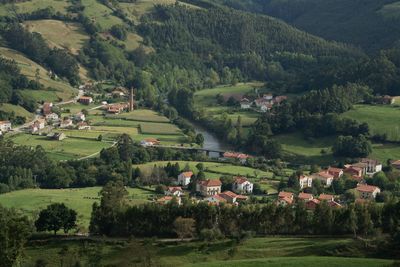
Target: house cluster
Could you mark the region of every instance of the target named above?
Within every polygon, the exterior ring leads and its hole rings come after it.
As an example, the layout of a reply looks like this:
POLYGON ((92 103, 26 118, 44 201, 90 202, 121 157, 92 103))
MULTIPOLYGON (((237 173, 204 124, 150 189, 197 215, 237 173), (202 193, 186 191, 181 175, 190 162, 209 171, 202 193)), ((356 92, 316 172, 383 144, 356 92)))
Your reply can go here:
POLYGON ((262 112, 266 112, 271 109, 274 105, 278 105, 283 101, 287 99, 287 96, 282 95, 274 97, 272 94, 264 94, 263 96, 258 98, 254 100, 251 100, 245 97, 240 100, 240 103, 241 109, 249 109, 253 106, 255 106, 258 110, 262 112))
POLYGON ((245 164, 250 157, 251 159, 251 156, 247 154, 235 152, 226 152, 223 154, 223 158, 226 159, 231 159, 240 161, 243 164, 245 164))
POLYGON ((108 104, 103 107, 103 108, 107 113, 112 114, 119 114, 125 111, 129 111, 129 104, 127 103, 114 103, 112 104, 108 104))
MULTIPOLYGON (((201 198, 201 200, 206 202, 212 205, 218 205, 222 203, 234 205, 238 205, 242 202, 247 200, 247 195, 253 193, 253 184, 244 177, 234 177, 234 180, 231 186, 233 191, 225 190, 227 191, 221 191, 222 183, 219 179, 210 179, 199 181, 195 184, 196 188, 196 192, 201 198)), ((175 199, 179 205, 181 202, 181 196, 185 195, 184 190, 190 183, 194 172, 189 171, 187 172, 183 172, 178 176, 177 183, 178 186, 172 186, 168 187, 165 191, 165 196, 157 200, 157 203, 161 204, 165 204, 175 199)))
POLYGON ((358 162, 353 164, 349 164, 345 165, 343 169, 341 168, 330 167, 317 173, 309 175, 301 175, 299 178, 300 190, 308 187, 312 187, 313 181, 319 180, 324 187, 330 187, 333 181, 340 178, 345 174, 349 175, 353 179, 357 180, 358 182, 362 183, 365 176, 371 176, 378 172, 382 171, 382 164, 377 161, 373 159, 363 158, 358 162))
POLYGON ((0 121, 0 136, 4 134, 2 133, 5 133, 11 130, 12 125, 10 121, 0 121))
POLYGON ((296 201, 299 202, 304 202, 307 209, 314 210, 318 204, 319 205, 323 200, 327 202, 329 206, 338 208, 342 205, 335 201, 335 196, 333 195, 325 194, 321 194, 317 197, 314 197, 314 195, 307 193, 300 193, 295 197, 294 193, 290 192, 281 191, 278 195, 277 204, 280 205, 285 206, 294 204, 296 201))
POLYGON ((91 126, 89 124, 86 120, 86 116, 85 115, 83 112, 79 112, 69 117, 65 117, 60 123, 59 127, 65 129, 70 129, 87 130, 91 130, 91 126))

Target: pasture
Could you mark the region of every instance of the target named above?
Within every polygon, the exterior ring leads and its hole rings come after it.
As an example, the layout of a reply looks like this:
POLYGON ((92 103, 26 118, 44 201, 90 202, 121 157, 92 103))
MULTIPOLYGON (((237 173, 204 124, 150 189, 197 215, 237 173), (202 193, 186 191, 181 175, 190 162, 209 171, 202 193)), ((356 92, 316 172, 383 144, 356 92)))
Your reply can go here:
MULTIPOLYGON (((94 202, 99 202, 99 193, 102 187, 91 187, 87 188, 57 189, 27 189, 15 191, 0 195, 0 204, 5 207, 12 208, 19 210, 28 216, 35 217, 40 210, 53 203, 63 203, 70 208, 74 209, 78 214, 78 225, 80 228, 87 229, 89 225, 92 206, 94 202)), ((135 188, 127 188, 129 194, 128 199, 128 203, 131 205, 141 204, 147 202, 152 195, 151 192, 135 188)))
POLYGON ((164 116, 163 116, 152 110, 144 109, 138 109, 128 113, 123 113, 116 115, 107 115, 107 118, 114 119, 114 118, 119 119, 147 122, 169 122, 169 119, 164 116))
MULTIPOLYGON (((28 247, 26 251, 26 262, 20 266, 29 266, 27 262, 33 262, 39 258, 45 259, 52 266, 56 266, 61 260, 60 247, 68 247, 67 251, 72 254, 89 247, 95 251, 96 246, 100 248, 98 258, 102 264, 125 267, 130 266, 142 266, 145 261, 144 255, 149 255, 153 265, 160 266, 194 267, 201 266, 274 266, 284 267, 301 266, 334 267, 344 266, 357 267, 377 267, 392 266, 393 260, 369 258, 356 240, 344 238, 280 237, 262 237, 248 239, 238 244, 230 240, 225 240, 206 244, 198 241, 194 242, 169 243, 147 242, 145 246, 141 240, 135 239, 124 242, 113 241, 96 243, 81 241, 58 241, 42 242, 28 247), (342 255, 343 250, 350 251, 342 255)), ((86 263, 86 257, 80 257, 81 262, 86 263)))
POLYGON ((51 158, 59 160, 79 159, 80 158, 85 157, 96 154, 102 150, 100 149, 106 148, 111 146, 110 143, 95 141, 97 140, 91 140, 84 138, 79 138, 69 137, 61 141, 49 140, 46 136, 42 136, 26 134, 19 134, 12 137, 11 136, 11 140, 17 144, 31 146, 31 147, 42 146, 51 158))
POLYGON ((77 55, 79 50, 83 47, 84 43, 90 38, 84 31, 80 24, 76 23, 65 22, 56 20, 37 20, 33 21, 28 21, 24 22, 25 27, 32 32, 39 32, 48 43, 50 47, 54 47, 67 49, 73 54, 77 55))
POLYGON ((82 0, 82 3, 85 8, 84 10, 84 14, 92 20, 100 25, 100 26, 103 30, 107 30, 111 28, 113 26, 119 24, 123 24, 123 21, 119 18, 113 15, 113 10, 106 6, 95 0, 82 0))
POLYGON ((26 118, 28 120, 32 118, 33 116, 30 112, 24 109, 23 107, 7 103, 0 103, 0 111, 10 113, 14 112, 15 115, 18 116, 26 118))
POLYGON ((63 81, 59 80, 55 80, 51 79, 49 75, 47 70, 33 61, 29 59, 22 54, 14 50, 8 48, 0 47, 0 55, 11 60, 15 60, 17 64, 21 69, 21 73, 25 75, 30 79, 35 80, 36 70, 39 70, 39 82, 44 85, 47 89, 35 91, 33 90, 26 90, 24 93, 31 96, 39 102, 42 101, 53 101, 56 99, 63 99, 65 100, 70 99, 77 94, 77 90, 72 87, 67 83, 63 81))
POLYGON ((66 8, 70 5, 68 1, 53 0, 32 0, 30 1, 26 1, 20 2, 13 4, 5 4, 0 5, 0 16, 17 16, 17 14, 30 13, 37 10, 46 8, 51 7, 57 12, 64 14, 68 13, 67 12, 66 8))
POLYGON ((365 122, 369 124, 371 135, 378 134, 386 134, 389 141, 400 141, 400 107, 393 105, 356 105, 353 109, 343 114, 342 116, 356 120, 360 122, 365 122))

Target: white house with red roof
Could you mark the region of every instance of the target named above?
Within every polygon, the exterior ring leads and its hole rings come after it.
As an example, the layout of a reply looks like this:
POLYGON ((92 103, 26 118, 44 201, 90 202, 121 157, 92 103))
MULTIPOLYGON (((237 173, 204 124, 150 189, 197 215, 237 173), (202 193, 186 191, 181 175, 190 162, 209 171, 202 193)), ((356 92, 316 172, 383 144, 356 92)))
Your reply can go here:
POLYGON ((278 197, 277 204, 280 205, 284 206, 293 204, 294 198, 294 194, 290 192, 281 191, 280 193, 279 191, 278 197))
POLYGON ((320 194, 318 198, 320 201, 328 201, 326 202, 334 201, 334 195, 326 194, 320 194))
POLYGON ((187 171, 189 172, 182 172, 182 173, 178 175, 178 184, 182 186, 186 186, 189 185, 189 184, 191 180, 192 175, 193 177, 193 172, 191 171, 187 171))
POLYGON ((221 186, 222 184, 220 180, 218 179, 214 180, 208 179, 209 180, 199 181, 196 185, 196 192, 200 193, 204 197, 216 195, 221 193, 221 186))
POLYGON ((368 185, 364 184, 359 184, 356 189, 360 194, 360 198, 365 199, 375 199, 377 194, 379 194, 381 191, 379 187, 375 186, 368 185))
POLYGON ((184 194, 182 189, 181 187, 173 186, 169 186, 164 192, 165 195, 170 196, 174 196, 179 197, 183 195, 184 194))
POLYGON ((221 194, 217 194, 217 195, 210 196, 206 198, 205 197, 205 201, 209 202, 211 204, 219 205, 221 203, 227 203, 227 200, 221 196, 219 195, 221 194))
POLYGON ((234 177, 234 179, 235 179, 232 185, 232 190, 237 193, 240 194, 251 194, 253 191, 253 183, 251 183, 247 178, 240 176, 234 177))
POLYGON ((306 188, 308 187, 312 187, 312 183, 313 179, 311 176, 304 175, 300 175, 299 177, 299 181, 300 189, 306 188))
POLYGON ((366 174, 366 175, 371 176, 378 172, 382 171, 382 165, 378 160, 366 158, 363 158, 359 161, 367 165, 366 174))
POLYGON ((73 114, 73 119, 76 121, 85 121, 86 117, 85 119, 85 114, 84 114, 81 112, 78 113, 74 115, 73 114))
POLYGON ((340 168, 330 167, 327 169, 327 173, 328 173, 334 176, 334 179, 337 179, 343 176, 344 172, 343 173, 343 169, 340 168))
POLYGON ((242 98, 240 102, 241 109, 250 109, 251 107, 251 102, 250 100, 246 98, 242 98))
POLYGON ((320 183, 326 187, 332 186, 331 185, 333 181, 334 177, 332 174, 330 174, 325 170, 312 175, 312 178, 320 181, 322 182, 320 183))

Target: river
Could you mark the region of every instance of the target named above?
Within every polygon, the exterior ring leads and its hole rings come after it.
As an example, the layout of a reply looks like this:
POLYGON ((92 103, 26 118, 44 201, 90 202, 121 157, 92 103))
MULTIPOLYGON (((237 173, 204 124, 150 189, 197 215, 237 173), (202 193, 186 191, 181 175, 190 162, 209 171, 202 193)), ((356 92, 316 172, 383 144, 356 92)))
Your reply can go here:
MULTIPOLYGON (((232 150, 232 147, 218 139, 217 136, 206 129, 202 126, 198 124, 196 124, 192 122, 192 124, 197 134, 202 134, 204 138, 203 148, 213 150, 229 151, 232 150)), ((212 157, 216 155, 210 155, 212 157)))

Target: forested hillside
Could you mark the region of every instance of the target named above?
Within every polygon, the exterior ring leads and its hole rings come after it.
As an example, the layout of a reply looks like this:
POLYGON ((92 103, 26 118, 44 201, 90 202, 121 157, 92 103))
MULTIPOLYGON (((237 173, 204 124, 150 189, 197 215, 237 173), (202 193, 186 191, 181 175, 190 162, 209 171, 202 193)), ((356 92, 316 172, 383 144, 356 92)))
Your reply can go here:
POLYGON ((275 17, 279 18, 305 31, 327 39, 348 43, 363 47, 367 51, 376 51, 383 48, 388 48, 400 39, 400 2, 396 0, 359 0, 355 1, 339 0, 294 0, 290 1, 282 0, 218 0, 217 2, 237 9, 266 14, 275 17))

